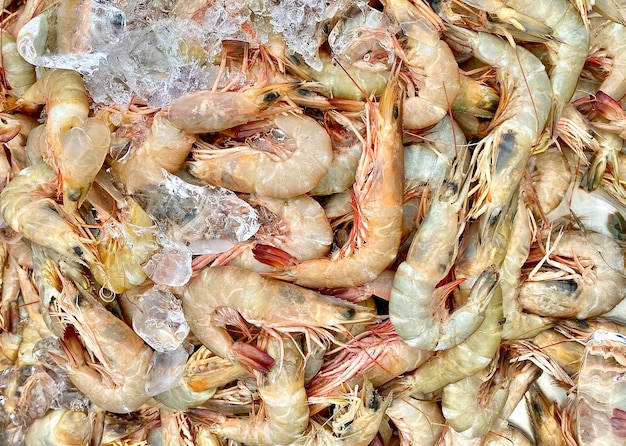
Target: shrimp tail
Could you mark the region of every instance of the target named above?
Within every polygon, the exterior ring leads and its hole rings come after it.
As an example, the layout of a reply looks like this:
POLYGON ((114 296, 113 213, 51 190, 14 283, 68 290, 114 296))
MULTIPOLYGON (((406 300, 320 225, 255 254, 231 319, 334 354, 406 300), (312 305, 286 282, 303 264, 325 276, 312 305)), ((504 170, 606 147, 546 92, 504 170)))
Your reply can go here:
POLYGON ((264 373, 268 373, 275 361, 269 354, 250 345, 242 342, 235 342, 232 346, 231 352, 235 360, 239 364, 250 373, 254 370, 264 373))
POLYGON ((288 270, 294 267, 299 263, 297 259, 287 252, 279 248, 264 244, 256 244, 252 251, 254 256, 257 261, 281 270, 288 270))
POLYGON ((614 433, 618 436, 623 438, 626 437, 626 411, 618 408, 614 408, 610 422, 614 433))
POLYGON ((600 90, 596 94, 594 99, 590 100, 592 108, 605 118, 609 120, 617 120, 623 118, 624 114, 624 110, 621 105, 617 101, 607 94, 600 90))
POLYGON ((84 352, 83 347, 78 337, 77 331, 74 326, 69 325, 64 329, 63 338, 59 340, 59 346, 67 358, 63 358, 51 351, 49 352, 53 359, 58 363, 68 363, 71 368, 78 368, 85 365, 84 352))

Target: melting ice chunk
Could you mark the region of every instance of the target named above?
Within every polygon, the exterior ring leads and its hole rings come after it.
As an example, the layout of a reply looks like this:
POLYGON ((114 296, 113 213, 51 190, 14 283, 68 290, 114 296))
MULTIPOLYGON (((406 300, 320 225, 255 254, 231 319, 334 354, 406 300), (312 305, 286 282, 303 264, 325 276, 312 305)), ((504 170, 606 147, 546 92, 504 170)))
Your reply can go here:
POLYGON ((169 290, 153 287, 138 298, 132 322, 134 331, 149 345, 158 352, 172 351, 180 347, 189 332, 189 328, 183 313, 181 301, 174 296, 169 290))
POLYGON ((68 2, 61 2, 38 15, 26 24, 18 33, 17 42, 18 51, 25 60, 36 66, 72 69, 84 74, 93 72, 119 40, 125 29, 125 15, 123 11, 113 6, 92 0, 83 0, 78 5, 68 2), (66 3, 72 7, 64 7, 66 3))
POLYGON ((158 285, 171 286, 182 286, 186 284, 191 277, 192 271, 192 252, 183 244, 176 242, 161 234, 157 234, 157 238, 158 242, 161 247, 161 251, 153 255, 143 267, 145 274, 158 285))
POLYGON ((188 247, 194 255, 217 253, 225 251, 235 243, 247 240, 255 234, 260 226, 258 215, 254 209, 230 190, 218 187, 193 185, 173 175, 165 173, 165 179, 152 188, 143 190, 135 196, 147 213, 153 217, 160 229, 167 237, 188 247))
POLYGON ((189 354, 185 346, 181 345, 176 350, 165 352, 154 351, 146 376, 145 390, 148 395, 152 396, 157 395, 172 388, 179 382, 182 377, 189 354))

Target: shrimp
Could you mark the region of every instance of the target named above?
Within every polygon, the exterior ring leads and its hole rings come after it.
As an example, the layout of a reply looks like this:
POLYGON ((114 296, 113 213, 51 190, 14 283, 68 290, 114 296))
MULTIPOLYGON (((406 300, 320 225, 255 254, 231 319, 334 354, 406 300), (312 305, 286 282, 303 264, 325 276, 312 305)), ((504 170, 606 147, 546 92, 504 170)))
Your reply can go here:
POLYGON ((514 48, 506 42, 486 33, 478 33, 452 26, 447 32, 448 37, 470 47, 474 56, 495 68, 501 88, 501 100, 498 112, 492 123, 492 128, 488 135, 479 142, 476 152, 478 165, 476 176, 479 182, 478 195, 470 216, 475 217, 486 213, 487 217, 482 220, 481 227, 495 219, 508 208, 517 192, 529 158, 532 146, 537 140, 546 123, 551 105, 551 91, 549 78, 542 63, 531 53, 518 46, 514 48))
POLYGON ((192 411, 196 416, 202 414, 201 419, 205 422, 210 421, 209 430, 217 435, 252 445, 282 445, 291 444, 300 438, 308 426, 309 422, 309 410, 307 404, 307 397, 304 386, 304 362, 298 347, 292 339, 287 337, 280 339, 268 339, 267 353, 277 360, 267 373, 258 377, 258 390, 263 402, 265 417, 258 415, 250 419, 230 418, 218 413, 210 413, 201 410, 192 411))
POLYGON ((83 446, 89 443, 91 436, 91 426, 88 415, 81 411, 68 409, 55 409, 49 411, 42 417, 34 421, 27 431, 24 439, 26 446, 83 446))
POLYGON ((299 83, 285 83, 256 88, 251 88, 241 91, 214 92, 210 91, 199 91, 187 94, 173 100, 170 105, 167 113, 167 117, 173 126, 184 132, 193 134, 217 132, 250 122, 272 116, 286 109, 276 104, 283 96, 299 87, 299 83))
POLYGON ((408 396, 410 397, 395 398, 387 409, 386 414, 393 422, 400 435, 400 444, 408 446, 434 446, 444 430, 444 418, 438 403, 426 400, 422 400, 408 396))
POLYGON ((500 287, 497 283, 498 275, 494 271, 489 279, 493 285, 493 295, 485 312, 485 318, 476 331, 461 343, 447 350, 439 352, 414 371, 396 379, 385 385, 385 389, 392 392, 397 396, 411 395, 417 392, 429 393, 469 376, 476 374, 490 363, 499 347, 502 334, 502 295, 500 287))
POLYGON ((551 132, 555 130, 565 104, 569 102, 574 92, 588 52, 590 39, 588 30, 579 14, 569 0, 553 0, 539 4, 530 0, 505 0, 506 4, 515 10, 544 24, 552 29, 552 34, 545 44, 549 52, 551 68, 548 73, 552 90, 552 101, 548 125, 551 132))
MULTIPOLYGON (((400 130, 401 117, 400 106, 397 102, 397 83, 391 83, 384 91, 379 104, 368 102, 367 115, 368 128, 365 148, 357 170, 357 177, 353 187, 356 205, 358 210, 356 221, 352 231, 350 243, 343 246, 333 257, 300 262, 283 272, 270 273, 272 277, 294 282, 299 285, 310 287, 329 288, 358 286, 371 281, 391 265, 397 254, 402 233, 403 160, 400 130)), ((258 244, 254 252, 256 258, 261 261, 268 257, 268 250, 258 244)), ((288 259, 282 262, 283 268, 287 263, 288 259)))
POLYGON ((404 33, 404 43, 400 56, 406 64, 412 79, 417 83, 418 91, 416 95, 405 98, 403 105, 402 124, 404 129, 421 129, 437 123, 446 115, 450 107, 456 98, 460 87, 459 71, 453 54, 446 42, 440 39, 441 20, 424 1, 418 0, 412 3, 408 0, 384 0, 385 10, 390 12, 400 25, 404 33))
POLYGON ((352 392, 335 397, 324 397, 309 400, 314 404, 324 404, 333 403, 335 411, 326 424, 330 424, 331 430, 312 420, 309 431, 291 446, 311 446, 315 445, 334 446, 346 445, 357 446, 368 446, 377 434, 386 411, 391 401, 391 396, 383 398, 378 394, 374 386, 366 379, 361 386, 355 386, 352 392))
POLYGON ((532 156, 529 162, 529 169, 533 188, 536 195, 540 213, 547 216, 558 207, 566 193, 571 183, 573 176, 566 158, 560 150, 555 146, 552 145, 544 151, 532 156))
MULTIPOLYGON (((326 361, 319 373, 313 378, 307 387, 309 397, 326 397, 336 395, 340 390, 343 382, 352 387, 362 384, 365 378, 376 387, 380 386, 405 373, 416 369, 430 357, 431 353, 411 347, 398 336, 389 320, 372 326, 357 339, 352 340, 339 354, 330 361, 326 361)), ((311 412, 316 413, 323 407, 311 406, 311 412)))
POLYGON ((461 70, 460 75, 459 93, 450 107, 456 116, 457 113, 467 113, 473 116, 483 118, 493 118, 500 99, 499 95, 494 88, 475 78, 465 74, 461 70))
POLYGON ((621 420, 626 409, 626 401, 624 397, 626 361, 624 354, 624 349, 626 345, 626 338, 619 334, 602 330, 598 330, 588 339, 578 379, 578 389, 575 402, 575 417, 576 435, 580 445, 618 444, 623 443, 624 434, 621 420))
POLYGON ((2 66, 3 76, 7 83, 8 93, 15 98, 19 98, 35 83, 36 79, 35 67, 22 58, 18 51, 15 39, 7 30, 3 29, 0 32, 1 55, 0 62, 2 66))
POLYGON ((62 301, 59 303, 63 316, 74 325, 66 327, 63 338, 59 342, 62 350, 62 354, 53 354, 53 359, 62 369, 66 371, 71 382, 95 404, 107 411, 118 413, 129 413, 137 410, 150 399, 145 390, 146 375, 152 357, 153 351, 130 327, 107 310, 85 291, 77 290, 69 281, 64 280, 62 301), (77 336, 76 330, 93 354, 101 363, 100 367, 94 368, 86 361, 84 348, 77 336))
POLYGON ((127 193, 132 194, 151 185, 157 184, 164 179, 163 170, 175 174, 183 165, 189 153, 196 138, 192 135, 180 129, 173 124, 166 113, 161 111, 154 116, 148 135, 138 148, 118 159, 111 162, 111 175, 123 185, 127 193))
MULTIPOLYGON (((559 240, 547 251, 544 258, 549 260, 550 256, 557 256, 561 259, 565 257, 574 259, 573 266, 583 273, 578 275, 570 266, 550 260, 548 263, 559 270, 531 277, 521 286, 518 298, 523 310, 537 315, 563 318, 574 317, 580 319, 591 318, 610 311, 623 299, 626 282, 624 260, 617 242, 606 235, 590 232, 584 233, 572 230, 563 233, 559 240)), ((536 265, 535 271, 539 271, 540 265, 536 265)))
POLYGON ((325 129, 309 116, 291 114, 279 115, 259 124, 268 137, 260 137, 256 146, 242 145, 219 149, 207 144, 198 144, 192 151, 192 159, 186 166, 189 173, 207 183, 212 185, 225 187, 238 192, 246 192, 273 198, 289 198, 306 193, 314 187, 327 172, 332 160, 332 143, 325 129))
POLYGON ((480 437, 486 434, 494 427, 507 400, 509 391, 508 365, 495 360, 491 367, 487 367, 481 371, 445 386, 442 391, 442 412, 449 425, 462 436, 472 438, 480 437), (483 387, 486 382, 490 384, 490 388, 483 387))
POLYGON ((253 272, 233 267, 211 267, 205 269, 188 283, 182 297, 184 314, 191 330, 205 346, 218 355, 240 365, 245 369, 255 369, 266 372, 274 361, 267 354, 240 342, 234 342, 225 329, 218 326, 216 320, 218 307, 229 307, 238 311, 250 323, 281 332, 301 331, 310 328, 314 330, 324 328, 341 331, 345 331, 344 324, 361 324, 373 321, 374 315, 370 310, 351 304, 290 284, 263 277, 253 272), (213 286, 217 283, 225 285, 228 289, 222 290, 213 286), (256 351, 257 359, 251 356, 256 351))
POLYGON ((25 168, 13 178, 0 194, 0 211, 4 219, 10 227, 31 241, 54 251, 63 257, 94 268, 99 264, 92 247, 92 240, 78 234, 76 229, 59 214, 60 209, 52 198, 55 192, 54 187, 56 176, 52 168, 43 163, 25 168))
POLYGON ((38 125, 36 120, 28 116, 18 113, 10 114, 0 113, 0 142, 3 142, 9 150, 11 157, 11 166, 16 175, 20 170, 26 167, 29 163, 26 151, 26 147, 27 141, 30 136, 30 132, 38 125))
POLYGON ((555 404, 549 400, 542 392, 539 386, 534 382, 527 393, 526 402, 528 412, 530 416, 531 424, 533 435, 537 444, 552 444, 555 446, 563 446, 567 445, 566 441, 563 435, 559 421, 556 414, 555 404))
POLYGON ((436 285, 448 275, 456 257, 458 246, 457 240, 464 227, 464 218, 460 213, 467 199, 469 184, 465 179, 469 177, 466 172, 465 157, 461 155, 449 176, 443 184, 439 194, 432 203, 426 216, 412 241, 405 261, 398 266, 393 282, 389 305, 389 313, 390 319, 399 335, 411 346, 425 350, 442 350, 451 348, 461 342, 474 332, 484 319, 483 314, 492 296, 492 283, 493 269, 485 271, 475 284, 476 292, 472 293, 473 298, 449 315, 436 308, 440 305, 440 298, 433 298, 436 292, 436 285))

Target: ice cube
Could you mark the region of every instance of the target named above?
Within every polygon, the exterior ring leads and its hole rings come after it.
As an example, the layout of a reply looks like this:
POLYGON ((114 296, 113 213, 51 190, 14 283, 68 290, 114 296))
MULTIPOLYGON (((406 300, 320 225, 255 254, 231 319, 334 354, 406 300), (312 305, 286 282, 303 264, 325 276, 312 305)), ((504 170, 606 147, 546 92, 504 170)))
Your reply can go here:
POLYGON ((176 350, 165 352, 154 351, 146 376, 145 390, 148 395, 153 396, 166 391, 174 387, 181 380, 189 354, 187 346, 181 345, 176 350))
POLYGON ((189 332, 189 327, 183 314, 181 301, 174 296, 169 290, 153 287, 138 298, 132 321, 134 331, 149 345, 157 351, 162 352, 175 350, 182 344, 189 332))
POLYGON ((176 242, 161 234, 157 234, 158 244, 161 246, 161 250, 155 254, 142 266, 147 276, 154 281, 157 285, 170 286, 182 286, 186 284, 191 277, 192 271, 192 252, 183 244, 176 242))
POLYGON ((82 73, 90 73, 97 69, 100 63, 119 40, 125 29, 125 15, 123 11, 113 6, 92 0, 83 0, 77 5, 68 3, 72 7, 65 7, 65 2, 60 2, 44 11, 28 22, 19 32, 17 38, 18 51, 25 60, 36 66, 72 69, 82 73))

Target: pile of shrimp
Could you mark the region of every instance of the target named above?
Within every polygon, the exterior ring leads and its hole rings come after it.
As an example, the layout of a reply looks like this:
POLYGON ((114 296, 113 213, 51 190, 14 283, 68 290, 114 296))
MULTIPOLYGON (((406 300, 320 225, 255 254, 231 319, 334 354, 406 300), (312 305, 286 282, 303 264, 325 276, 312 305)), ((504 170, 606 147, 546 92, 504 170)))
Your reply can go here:
MULTIPOLYGON (((212 89, 186 93, 156 111, 136 97, 127 105, 94 103, 80 73, 66 68, 33 67, 17 51, 16 37, 24 24, 51 7, 68 8, 68 15, 87 22, 76 2, 4 1, 1 36, 0 161, 0 443, 20 445, 432 445, 587 445, 626 444, 626 242, 626 7, 617 1, 521 0, 330 0, 315 33, 322 70, 313 69, 276 34, 257 33, 266 23, 252 13, 244 24, 249 41, 223 41, 221 54, 211 62, 221 70, 212 89), (196 186, 224 188, 258 212, 260 226, 252 238, 235 243, 216 238, 214 253, 193 255, 191 276, 182 284, 153 283, 151 269, 166 249, 160 228, 170 203, 187 199, 173 194, 160 210, 145 199, 173 179, 196 186), (189 330, 170 334, 156 324, 151 335, 179 345, 184 361, 168 363, 139 326, 145 310, 138 302, 147 292, 171 298, 164 312, 180 312, 189 330), (155 390, 155 374, 168 379, 155 390)), ((199 21, 211 2, 162 2, 163 14, 199 21)), ((64 20, 57 23, 58 46, 71 53, 75 30, 64 20)), ((201 57, 190 43, 188 57, 201 57)))

